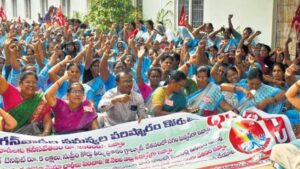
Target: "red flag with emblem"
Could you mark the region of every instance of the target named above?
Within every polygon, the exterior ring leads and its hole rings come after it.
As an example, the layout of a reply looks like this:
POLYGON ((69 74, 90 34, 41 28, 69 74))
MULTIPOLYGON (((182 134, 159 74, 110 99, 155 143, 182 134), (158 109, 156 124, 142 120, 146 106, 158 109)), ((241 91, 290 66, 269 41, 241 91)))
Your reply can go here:
POLYGON ((56 21, 59 26, 64 26, 67 21, 67 19, 64 15, 60 6, 57 11, 56 17, 56 21))
POLYGON ((184 5, 182 5, 181 12, 180 11, 179 23, 178 21, 179 24, 177 25, 182 26, 186 26, 185 21, 185 12, 184 5))
POLYGON ((0 15, 1 21, 6 21, 7 19, 6 15, 2 6, 0 8, 0 15))

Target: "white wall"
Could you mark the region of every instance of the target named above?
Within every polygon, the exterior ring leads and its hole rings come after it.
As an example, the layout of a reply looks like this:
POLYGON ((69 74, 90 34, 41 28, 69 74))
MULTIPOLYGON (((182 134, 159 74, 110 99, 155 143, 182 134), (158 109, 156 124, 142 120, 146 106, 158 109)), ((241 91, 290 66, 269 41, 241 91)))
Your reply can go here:
POLYGON ((175 24, 176 13, 175 12, 176 0, 172 0, 172 4, 171 4, 166 7, 167 2, 171 1, 169 0, 143 0, 143 18, 146 20, 151 19, 155 22, 156 22, 157 14, 159 10, 163 8, 166 10, 170 10, 174 12, 174 16, 169 15, 168 19, 169 18, 171 20, 172 24, 172 28, 174 28, 175 24), (165 7, 167 8, 164 8, 165 7))
POLYGON ((31 17, 32 19, 37 21, 38 19, 38 14, 39 12, 42 16, 44 14, 40 12, 42 12, 41 9, 41 3, 40 1, 32 0, 31 1, 35 3, 31 3, 31 17))
POLYGON ((144 0, 143 3, 143 17, 145 20, 152 19, 154 22, 156 19, 156 15, 159 10, 164 6, 164 1, 166 0, 144 0))
POLYGON ((87 14, 88 10, 87 6, 88 8, 87 0, 71 0, 71 9, 70 16, 73 17, 74 12, 79 12, 79 13, 84 15, 87 14))
POLYGON ((6 5, 7 6, 3 7, 5 12, 6 12, 6 15, 9 20, 10 17, 11 19, 13 15, 12 6, 12 1, 6 1, 6 5))
POLYGON ((274 4, 274 0, 204 0, 204 22, 212 22, 216 30, 223 25, 228 26, 228 14, 233 14, 234 16, 232 20, 234 27, 235 28, 239 27, 239 31, 242 31, 246 27, 250 26, 254 31, 259 30, 263 33, 256 39, 260 42, 268 44, 273 46, 272 41, 273 34, 275 33, 273 27, 275 19, 273 19, 274 4))
POLYGON ((49 7, 53 5, 53 6, 58 7, 61 5, 60 2, 60 0, 48 0, 48 5, 49 7))

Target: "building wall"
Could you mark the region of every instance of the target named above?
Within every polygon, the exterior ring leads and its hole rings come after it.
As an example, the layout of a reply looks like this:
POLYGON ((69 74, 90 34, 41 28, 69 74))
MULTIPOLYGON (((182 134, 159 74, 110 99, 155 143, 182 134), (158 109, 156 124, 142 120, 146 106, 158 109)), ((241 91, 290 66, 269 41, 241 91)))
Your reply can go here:
POLYGON ((269 45, 274 46, 275 39, 273 35, 275 34, 274 30, 275 26, 275 17, 273 17, 274 13, 275 4, 274 0, 222 0, 224 1, 216 0, 204 0, 204 22, 212 22, 215 28, 215 29, 219 29, 222 25, 228 26, 228 18, 227 20, 229 14, 233 14, 234 16, 232 20, 234 27, 237 28, 240 32, 246 27, 250 26, 254 31, 259 30, 263 33, 257 38, 260 42, 265 43, 269 45))
POLYGON ((59 0, 48 0, 48 6, 54 5, 52 6, 59 7, 61 5, 61 1, 59 0))
POLYGON ((79 12, 81 14, 87 14, 88 10, 88 7, 87 0, 71 0, 71 14, 70 12, 71 17, 73 16, 74 12, 79 12))
MULTIPOLYGON (((277 2, 282 0, 204 0, 204 22, 212 22, 216 30, 217 29, 224 25, 228 27, 228 21, 227 19, 229 14, 234 14, 233 20, 232 20, 235 28, 240 32, 246 27, 250 26, 254 31, 259 30, 263 33, 256 39, 259 41, 267 44, 273 47, 275 46, 276 34, 276 12, 277 2)), ((143 0, 143 15, 144 19, 151 19, 155 20, 158 10, 162 8, 169 0, 143 0)), ((178 15, 177 4, 177 0, 173 0, 173 5, 169 8, 174 11, 174 15, 172 18, 173 24, 171 28, 175 30, 177 25, 178 19, 178 15)), ((191 1, 193 0, 186 0, 191 1)), ((291 0, 296 1, 298 0, 291 0)))
MULTIPOLYGON (((300 3, 299 0, 292 0, 286 1, 278 0, 277 3, 277 13, 276 34, 276 42, 275 46, 278 47, 284 47, 284 44, 286 40, 287 40, 291 25, 292 20, 295 14, 296 9, 298 4, 300 3)), ((296 35, 295 31, 293 28, 292 31, 291 35, 293 42, 289 45, 290 53, 294 58, 295 53, 296 35)))
MULTIPOLYGON (((88 9, 87 8, 87 0, 70 0, 70 17, 72 17, 74 12, 86 13, 88 9)), ((38 13, 40 13, 43 15, 44 15, 46 11, 42 11, 41 7, 42 1, 44 1, 45 3, 46 0, 31 0, 31 18, 28 19, 31 19, 38 20, 38 13)), ((17 6, 16 4, 17 10, 17 15, 15 18, 19 17, 19 15, 22 19, 26 18, 26 13, 25 0, 16 0, 17 6)), ((5 11, 7 16, 9 19, 14 18, 13 13, 13 7, 12 0, 6 0, 4 8, 5 11)), ((48 0, 48 7, 52 5, 56 7, 59 7, 61 4, 61 0, 48 0)))

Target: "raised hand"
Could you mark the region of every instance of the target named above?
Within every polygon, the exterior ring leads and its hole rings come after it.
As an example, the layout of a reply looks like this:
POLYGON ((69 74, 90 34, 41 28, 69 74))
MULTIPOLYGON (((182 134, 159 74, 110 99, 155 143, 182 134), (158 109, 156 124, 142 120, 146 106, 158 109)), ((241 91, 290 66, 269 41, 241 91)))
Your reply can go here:
POLYGON ((247 61, 251 64, 254 64, 255 62, 256 61, 254 56, 250 55, 249 55, 247 59, 249 60, 247 61))
POLYGON ((228 45, 229 41, 230 40, 225 40, 225 39, 221 41, 221 46, 224 47, 228 45))
POLYGON ((134 42, 135 36, 134 35, 130 37, 129 37, 128 41, 128 45, 132 47, 133 46, 135 46, 135 40, 134 42))
POLYGON ((276 54, 279 54, 283 52, 283 49, 280 47, 276 49, 276 54))
POLYGON ((194 65, 198 64, 198 62, 197 55, 192 55, 189 59, 188 63, 194 65))
POLYGON ((111 46, 109 42, 106 42, 105 45, 105 49, 104 47, 105 53, 109 55, 111 52, 111 46))
POLYGON ((207 39, 206 38, 202 38, 200 42, 198 43, 198 47, 202 49, 205 49, 207 43, 207 39))
POLYGON ((15 55, 17 55, 17 52, 19 47, 14 43, 10 44, 8 48, 9 48, 10 54, 15 55))
POLYGON ((224 32, 225 31, 225 27, 223 26, 220 28, 219 29, 220 32, 224 32))
POLYGON ((71 56, 69 55, 65 56, 65 57, 62 62, 64 62, 64 64, 71 63, 73 60, 71 56))
POLYGON ((255 34, 257 36, 261 34, 261 31, 256 31, 255 34))
POLYGON ((221 54, 217 56, 217 62, 218 64, 222 64, 223 60, 224 62, 224 56, 225 58, 224 54, 221 54))
POLYGON ((70 72, 69 71, 65 71, 63 76, 60 78, 63 78, 65 80, 69 80, 70 78, 70 72))
POLYGON ((146 49, 145 50, 145 46, 141 46, 138 51, 138 57, 139 59, 143 57, 145 53, 146 49))
POLYGON ((241 48, 237 48, 235 52, 235 56, 240 57, 242 54, 241 48))

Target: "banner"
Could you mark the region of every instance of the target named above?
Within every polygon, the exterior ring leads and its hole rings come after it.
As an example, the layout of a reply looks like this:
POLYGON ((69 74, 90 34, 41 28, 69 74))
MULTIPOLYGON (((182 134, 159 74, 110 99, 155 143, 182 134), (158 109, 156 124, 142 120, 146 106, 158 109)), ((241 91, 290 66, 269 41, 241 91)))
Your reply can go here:
POLYGON ((3 132, 0 133, 0 168, 43 169, 89 168, 108 168, 113 169, 138 168, 142 169, 157 168, 216 168, 223 168, 230 169, 261 165, 267 163, 271 148, 275 143, 288 142, 295 139, 287 118, 281 115, 268 115, 255 109, 252 109, 245 113, 243 118, 232 112, 229 112, 204 118, 196 115, 185 113, 178 113, 162 117, 146 119, 142 120, 140 124, 133 122, 88 132, 74 134, 43 137, 35 137, 3 132))

